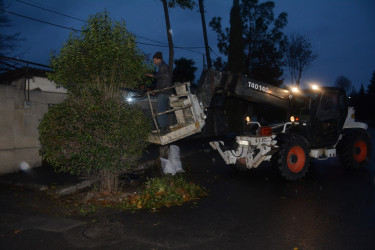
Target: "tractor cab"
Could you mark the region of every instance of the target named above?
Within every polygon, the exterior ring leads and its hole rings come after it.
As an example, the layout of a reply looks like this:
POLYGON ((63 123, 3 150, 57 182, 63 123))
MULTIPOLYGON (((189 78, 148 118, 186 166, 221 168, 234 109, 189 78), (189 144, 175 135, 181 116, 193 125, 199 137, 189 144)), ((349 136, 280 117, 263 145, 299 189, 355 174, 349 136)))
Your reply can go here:
POLYGON ((347 116, 348 109, 345 92, 342 89, 329 87, 322 88, 319 88, 302 90, 293 96, 292 109, 292 115, 296 121, 300 126, 297 128, 292 129, 292 131, 297 132, 307 139, 310 143, 310 148, 317 148, 335 145, 342 131, 345 120, 347 116))

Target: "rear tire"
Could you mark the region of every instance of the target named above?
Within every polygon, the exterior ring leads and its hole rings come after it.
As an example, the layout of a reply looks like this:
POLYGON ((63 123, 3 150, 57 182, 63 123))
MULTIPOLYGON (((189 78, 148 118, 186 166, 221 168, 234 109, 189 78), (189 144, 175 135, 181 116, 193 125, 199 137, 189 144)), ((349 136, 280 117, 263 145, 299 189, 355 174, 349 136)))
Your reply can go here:
POLYGON ((276 157, 275 162, 277 158, 277 165, 281 175, 287 180, 297 180, 303 178, 306 174, 308 170, 310 158, 309 160, 309 149, 307 141, 303 137, 292 135, 288 138, 284 138, 280 145, 280 150, 272 157, 276 157))
POLYGON ((360 129, 356 130, 352 129, 354 130, 349 130, 345 132, 342 138, 337 147, 339 159, 343 166, 349 169, 354 169, 365 168, 369 162, 371 157, 371 143, 370 138, 367 131, 360 129))

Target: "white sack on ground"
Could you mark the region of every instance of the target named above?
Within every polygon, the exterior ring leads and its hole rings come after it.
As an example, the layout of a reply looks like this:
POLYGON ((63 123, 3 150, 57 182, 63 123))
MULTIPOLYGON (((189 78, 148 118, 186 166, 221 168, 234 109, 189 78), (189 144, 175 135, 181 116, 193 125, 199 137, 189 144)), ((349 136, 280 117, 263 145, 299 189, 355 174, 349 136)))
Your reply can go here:
POLYGON ((168 159, 172 165, 176 173, 184 172, 180 158, 180 149, 179 147, 175 145, 171 145, 169 149, 168 159))
POLYGON ((170 174, 175 175, 176 173, 175 169, 171 163, 168 159, 160 158, 161 162, 161 164, 163 171, 164 174, 170 174))

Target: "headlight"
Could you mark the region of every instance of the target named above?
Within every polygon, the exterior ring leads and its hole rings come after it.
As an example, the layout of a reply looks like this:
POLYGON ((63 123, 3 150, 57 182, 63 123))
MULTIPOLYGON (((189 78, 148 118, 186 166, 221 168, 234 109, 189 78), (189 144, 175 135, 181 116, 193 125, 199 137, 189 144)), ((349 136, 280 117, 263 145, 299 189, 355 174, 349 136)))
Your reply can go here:
POLYGON ((291 89, 293 93, 298 93, 299 91, 300 90, 296 87, 292 87, 292 89, 291 89))
POLYGON ((313 90, 319 90, 319 89, 318 85, 314 84, 312 84, 311 87, 313 90))
POLYGON ((249 144, 249 142, 247 141, 242 140, 238 140, 238 144, 241 145, 243 145, 248 146, 249 144))

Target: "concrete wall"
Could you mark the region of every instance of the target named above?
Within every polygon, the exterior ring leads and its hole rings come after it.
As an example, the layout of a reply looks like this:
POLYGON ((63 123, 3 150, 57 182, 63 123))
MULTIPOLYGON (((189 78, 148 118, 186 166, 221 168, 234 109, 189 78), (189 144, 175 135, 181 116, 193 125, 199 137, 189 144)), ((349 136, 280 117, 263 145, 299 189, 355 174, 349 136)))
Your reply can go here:
POLYGON ((25 102, 25 96, 28 97, 28 91, 23 88, 25 80, 20 79, 19 84, 9 85, 4 85, 0 84, 0 174, 9 173, 19 171, 19 166, 20 162, 25 161, 32 167, 37 167, 41 165, 42 160, 39 154, 40 144, 38 138, 39 137, 37 128, 43 115, 48 111, 48 106, 52 104, 57 104, 63 101, 66 97, 65 93, 44 92, 39 90, 33 90, 29 91, 29 98, 30 102, 25 102))

